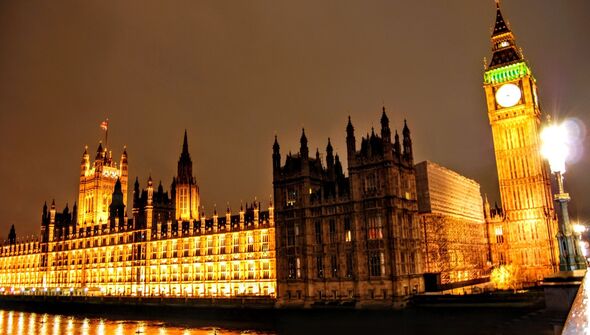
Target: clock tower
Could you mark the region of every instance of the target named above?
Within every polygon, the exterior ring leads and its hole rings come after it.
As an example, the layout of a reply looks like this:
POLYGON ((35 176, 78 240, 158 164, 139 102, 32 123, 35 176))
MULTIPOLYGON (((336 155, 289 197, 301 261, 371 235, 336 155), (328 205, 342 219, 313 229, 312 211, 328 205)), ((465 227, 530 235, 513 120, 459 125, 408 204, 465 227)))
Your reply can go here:
POLYGON ((503 214, 503 220, 490 223, 489 230, 491 244, 505 244, 491 250, 504 250, 501 255, 492 253, 493 265, 512 264, 516 267, 520 283, 525 284, 540 281, 545 276, 557 271, 558 261, 557 241, 556 237, 557 227, 553 206, 551 188, 547 163, 540 155, 540 139, 541 113, 536 81, 530 67, 516 43, 515 37, 502 15, 498 1, 496 1, 496 19, 492 35, 492 58, 484 73, 484 85, 489 119, 492 130, 503 214))

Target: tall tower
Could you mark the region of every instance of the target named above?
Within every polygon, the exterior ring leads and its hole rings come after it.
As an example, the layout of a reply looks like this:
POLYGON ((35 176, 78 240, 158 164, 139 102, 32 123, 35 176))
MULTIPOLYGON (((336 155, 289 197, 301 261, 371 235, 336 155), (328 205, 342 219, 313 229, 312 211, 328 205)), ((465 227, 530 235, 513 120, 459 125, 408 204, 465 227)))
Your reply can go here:
POLYGON ((189 153, 188 146, 187 132, 185 131, 182 151, 178 163, 177 175, 173 181, 173 185, 176 215, 176 220, 188 222, 195 220, 199 220, 199 211, 200 199, 198 186, 193 175, 192 165, 192 161, 189 153))
MULTIPOLYGON (((505 218, 502 229, 497 229, 495 233, 506 235, 500 240, 507 244, 508 253, 506 263, 516 265, 520 274, 520 281, 524 283, 537 281, 556 270, 557 262, 556 236, 557 230, 553 207, 549 175, 546 161, 540 156, 540 137, 541 113, 536 82, 530 67, 516 43, 515 37, 502 15, 498 1, 497 3, 496 20, 491 39, 493 56, 484 73, 484 87, 490 124, 492 129, 502 205, 505 218)), ((497 255, 493 263, 497 263, 497 255)))
POLYGON ((77 221, 83 228, 97 224, 107 224, 109 216, 109 207, 111 203, 113 192, 118 179, 120 180, 123 200, 123 204, 127 206, 128 168, 127 155, 126 148, 124 148, 119 167, 112 157, 112 152, 110 151, 100 143, 97 150, 94 162, 89 161, 91 160, 86 147, 82 157, 80 178, 77 221))

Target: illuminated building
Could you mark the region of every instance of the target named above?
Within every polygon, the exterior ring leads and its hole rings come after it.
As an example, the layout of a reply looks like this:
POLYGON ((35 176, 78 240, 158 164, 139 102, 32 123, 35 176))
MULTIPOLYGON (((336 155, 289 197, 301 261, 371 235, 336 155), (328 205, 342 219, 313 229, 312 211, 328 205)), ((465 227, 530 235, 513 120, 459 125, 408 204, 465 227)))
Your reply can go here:
MULTIPOLYGON (((558 264, 556 238, 557 230, 547 163, 540 155, 540 136, 541 112, 536 81, 528 64, 516 44, 515 37, 505 21, 498 5, 495 24, 492 36, 492 58, 484 73, 484 87, 490 124, 492 129, 503 213, 503 221, 494 223, 489 230, 492 234, 490 238, 490 244, 505 244, 505 256, 492 253, 494 266, 503 262, 515 265, 518 269, 521 283, 531 283, 541 281, 543 277, 556 271, 558 264)), ((498 250, 497 246, 492 246, 492 250, 498 250)))
POLYGON ((126 216, 127 154, 124 150, 119 168, 112 160, 110 152, 100 144, 95 161, 91 164, 86 150, 83 155, 80 181, 79 208, 74 205, 71 214, 67 206, 60 214, 56 210, 54 202, 48 210, 46 204, 43 209, 40 239, 33 241, 17 241, 14 229, 8 244, 0 247, 0 293, 147 296, 219 297, 224 298, 250 296, 274 296, 276 289, 275 273, 274 218, 272 202, 267 211, 262 211, 258 202, 240 209, 238 214, 232 215, 229 208, 220 216, 215 209, 212 217, 207 218, 204 213, 199 213, 199 192, 194 176, 185 132, 183 148, 178 165, 178 174, 173 180, 171 193, 164 192, 161 182, 156 190, 150 176, 145 189, 140 190, 139 181, 135 182, 133 194, 133 219, 126 216))
POLYGON ((277 278, 279 306, 308 306, 328 304, 344 304, 358 307, 371 306, 403 306, 410 295, 424 291, 422 261, 422 237, 419 223, 415 220, 417 211, 415 180, 410 129, 404 123, 402 143, 396 132, 393 143, 388 118, 384 110, 382 115, 380 136, 373 132, 361 141, 361 149, 357 151, 353 125, 348 119, 347 135, 348 176, 345 176, 338 155, 334 155, 332 145, 328 139, 324 166, 318 150, 315 156, 310 158, 306 133, 301 134, 299 154, 288 154, 282 166, 279 143, 276 139, 273 148, 273 178, 277 228, 277 278))
POLYGON ((422 226, 425 242, 425 279, 426 289, 436 291, 480 282, 489 277, 489 250, 480 187, 478 183, 444 167, 429 161, 425 161, 416 165, 416 183, 418 202, 419 219, 422 226))

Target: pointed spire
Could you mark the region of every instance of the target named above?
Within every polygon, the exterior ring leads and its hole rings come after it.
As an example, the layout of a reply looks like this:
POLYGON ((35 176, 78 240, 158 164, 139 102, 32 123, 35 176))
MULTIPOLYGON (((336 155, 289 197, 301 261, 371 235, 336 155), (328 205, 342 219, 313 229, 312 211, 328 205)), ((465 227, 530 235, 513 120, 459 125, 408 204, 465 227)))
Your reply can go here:
POLYGON ((348 121, 346 130, 347 132, 347 136, 354 136, 354 128, 352 124, 350 114, 348 117, 348 121))
POLYGON ((273 145, 273 153, 272 157, 273 165, 273 173, 278 173, 280 169, 281 162, 280 147, 278 141, 276 133, 273 145))
POLYGON ((488 68, 493 68, 503 66, 523 60, 523 56, 521 50, 516 45, 515 38, 508 24, 505 20, 501 11, 499 1, 496 1, 496 17, 492 34, 492 49, 493 55, 488 68))
POLYGON ((404 119, 404 123, 403 132, 404 137, 408 136, 410 135, 410 131, 407 125, 407 121, 408 120, 404 119))
POLYGON ((331 144, 331 140, 328 136, 328 143, 326 149, 326 151, 328 154, 329 155, 333 152, 333 148, 331 144))
POLYGON ((178 162, 177 171, 177 182, 180 184, 190 184, 193 182, 192 167, 192 162, 189 151, 188 146, 188 140, 187 131, 185 130, 184 134, 182 151, 178 162))
POLYGON ((104 150, 102 145, 102 141, 100 141, 99 144, 98 149, 97 147, 96 158, 94 159, 98 160, 103 158, 104 150))
POLYGON ((187 131, 186 128, 184 134, 183 145, 182 154, 188 154, 188 140, 187 131))
POLYGON ((148 180, 147 184, 148 182, 148 187, 152 187, 153 186, 153 182, 151 174, 151 172, 148 178, 148 180))
POLYGON ((356 150, 356 140, 354 134, 354 128, 351 121, 351 117, 349 115, 348 119, 348 123, 346 129, 347 137, 346 135, 347 151, 349 161, 349 163, 352 158, 353 157, 356 150))
POLYGON ((113 193, 122 193, 122 187, 120 178, 117 178, 117 180, 115 184, 114 191, 113 193))
POLYGON ((53 211, 56 207, 54 198, 52 201, 51 208, 53 211))
POLYGON ((308 145, 307 137, 306 137, 304 128, 302 128, 302 134, 300 140, 300 153, 303 158, 307 158, 308 156, 308 148, 307 143, 308 145))
POLYGON ((496 19, 492 36, 495 36, 509 32, 510 32, 510 30, 506 22, 503 17, 500 7, 500 5, 499 0, 495 0, 496 6, 496 19))
POLYGON ((391 142, 391 131, 389 127, 389 119, 386 114, 385 108, 383 105, 383 110, 381 118, 381 138, 387 142, 391 142))

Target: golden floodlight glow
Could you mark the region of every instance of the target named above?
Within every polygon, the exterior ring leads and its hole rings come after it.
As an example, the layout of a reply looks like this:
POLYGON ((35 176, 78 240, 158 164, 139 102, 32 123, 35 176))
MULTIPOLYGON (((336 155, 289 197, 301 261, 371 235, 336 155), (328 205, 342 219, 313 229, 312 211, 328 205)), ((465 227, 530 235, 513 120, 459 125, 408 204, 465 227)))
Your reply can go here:
POLYGON ((565 173, 565 162, 569 152, 568 139, 568 133, 566 127, 562 124, 552 124, 543 129, 540 135, 542 143, 541 149, 541 153, 549 162, 551 171, 555 173, 556 172, 565 173))
POLYGON ((582 224, 576 223, 572 224, 574 232, 580 234, 586 231, 586 226, 582 224))

